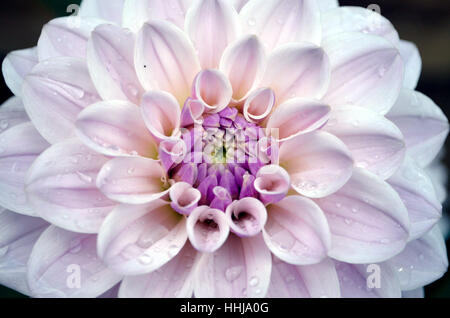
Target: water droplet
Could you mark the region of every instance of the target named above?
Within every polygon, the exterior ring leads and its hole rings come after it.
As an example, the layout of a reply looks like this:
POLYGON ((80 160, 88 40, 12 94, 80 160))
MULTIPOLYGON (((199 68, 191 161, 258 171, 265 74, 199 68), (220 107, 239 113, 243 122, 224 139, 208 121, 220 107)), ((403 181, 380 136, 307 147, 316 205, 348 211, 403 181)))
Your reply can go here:
POLYGON ((254 18, 250 18, 249 20, 248 18, 248 25, 253 27, 254 26, 256 25, 256 20, 254 18))
POLYGON ((10 123, 6 120, 1 120, 0 123, 0 130, 4 130, 8 128, 9 124, 10 123))
POLYGON ((381 238, 380 243, 385 244, 387 244, 391 241, 388 239, 382 239, 381 238))
POLYGON ((93 180, 92 177, 89 176, 85 174, 78 171, 79 172, 76 172, 77 175, 82 182, 89 183, 89 184, 92 183, 93 180))
POLYGON ((379 66, 378 73, 378 74, 380 78, 383 77, 384 77, 384 74, 385 76, 387 70, 385 66, 381 66, 380 68, 379 66))
POLYGON ((226 278, 228 282, 232 282, 236 280, 241 274, 243 270, 243 267, 241 266, 234 266, 236 267, 232 267, 226 270, 225 275, 226 278))
POLYGON ((251 278, 249 282, 250 286, 254 287, 258 285, 259 283, 259 279, 255 276, 251 277, 251 278))
POLYGON ((8 252, 9 246, 5 246, 1 248, 0 249, 0 257, 3 257, 8 252))
POLYGON ((147 254, 144 254, 139 258, 139 262, 143 265, 148 265, 152 263, 153 261, 153 260, 152 256, 147 254))
POLYGON ((357 213, 358 211, 359 210, 355 207, 354 207, 351 209, 352 213, 357 213))
POLYGON ((285 282, 289 284, 290 283, 294 282, 295 281, 295 277, 291 275, 285 277, 285 282))
POLYGON ((346 218, 344 221, 347 225, 349 225, 353 222, 351 220, 346 218))
POLYGON ((130 175, 134 173, 135 172, 135 168, 129 168, 128 170, 128 174, 130 174, 130 175))

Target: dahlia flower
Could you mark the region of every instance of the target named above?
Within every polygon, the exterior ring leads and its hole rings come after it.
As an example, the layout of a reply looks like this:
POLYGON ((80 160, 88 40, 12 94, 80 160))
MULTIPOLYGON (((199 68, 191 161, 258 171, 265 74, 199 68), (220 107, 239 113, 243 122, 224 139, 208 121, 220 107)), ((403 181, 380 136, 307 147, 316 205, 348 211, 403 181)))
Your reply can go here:
POLYGON ((3 75, 14 96, 1 107, 0 118, 0 283, 33 297, 382 297, 422 296, 424 286, 444 275, 448 264, 443 236, 436 225, 441 216, 442 206, 427 168, 439 152, 448 133, 448 120, 432 100, 415 90, 421 70, 421 60, 415 44, 401 40, 391 23, 377 12, 359 7, 340 7, 334 0, 114 0, 84 0, 78 16, 54 19, 44 26, 36 48, 11 52, 3 62, 3 75))

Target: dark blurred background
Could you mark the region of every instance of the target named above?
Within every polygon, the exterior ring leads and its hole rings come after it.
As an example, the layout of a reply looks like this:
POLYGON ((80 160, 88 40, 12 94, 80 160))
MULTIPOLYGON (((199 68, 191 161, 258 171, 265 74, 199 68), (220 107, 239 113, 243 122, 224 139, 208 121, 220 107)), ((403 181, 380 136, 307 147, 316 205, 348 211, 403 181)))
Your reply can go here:
MULTIPOLYGON (((441 107, 448 117, 450 117, 450 1, 446 0, 386 0, 370 1, 340 0, 340 5, 346 5, 367 7, 371 4, 376 4, 380 6, 382 15, 388 18, 394 25, 398 31, 401 38, 416 43, 422 55, 423 71, 417 90, 429 96, 441 107)), ((53 18, 70 14, 65 11, 69 4, 80 4, 78 0, 8 0, 2 2, 2 8, 0 12, 0 62, 4 59, 7 53, 13 50, 35 46, 39 37, 42 26, 53 18)), ((435 298, 450 297, 450 275, 448 272, 443 278, 426 288, 426 296, 435 298)), ((2 79, 0 83, 0 104, 12 95, 2 79)), ((25 297, 15 292, 0 286, 0 297, 25 297)), ((450 155, 443 159, 448 168, 450 161, 450 155)), ((444 204, 444 213, 448 213, 448 204, 444 204)), ((450 250, 450 241, 447 241, 447 250, 450 250)))

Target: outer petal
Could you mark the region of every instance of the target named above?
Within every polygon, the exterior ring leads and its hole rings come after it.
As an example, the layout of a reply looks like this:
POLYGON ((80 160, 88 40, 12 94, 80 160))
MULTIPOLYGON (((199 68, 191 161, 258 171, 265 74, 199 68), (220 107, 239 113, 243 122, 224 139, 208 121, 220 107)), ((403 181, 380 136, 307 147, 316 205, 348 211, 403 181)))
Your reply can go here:
POLYGON ((61 143, 54 145, 41 154, 34 162, 27 174, 26 181, 26 190, 30 204, 38 215, 53 224, 71 231, 85 233, 96 233, 107 214, 111 211, 115 204, 102 195, 95 185, 95 179, 98 172, 107 159, 90 150, 75 138, 61 143))
POLYGON ((422 62, 419 50, 415 44, 411 42, 401 40, 398 46, 399 51, 402 57, 405 64, 405 74, 404 87, 411 89, 415 89, 419 80, 422 68, 422 62))
POLYGON ((320 12, 316 0, 251 0, 240 10, 240 16, 243 28, 246 32, 256 34, 270 50, 282 44, 292 42, 309 42, 319 45, 321 40, 321 33, 320 12))
POLYGON ((1 105, 0 110, 0 134, 11 128, 15 126, 29 121, 29 119, 22 102, 20 98, 16 97, 11 97, 5 102, 1 105))
POLYGON ((343 141, 351 152, 356 166, 364 168, 376 174, 382 178, 386 179, 393 175, 398 169, 404 159, 406 149, 404 141, 403 135, 397 126, 383 116, 378 114, 371 110, 353 106, 343 106, 332 111, 330 119, 324 129, 328 132, 336 136, 343 141))
POLYGON ((79 16, 84 17, 88 17, 99 18, 116 23, 120 25, 122 21, 122 14, 125 0, 83 0, 79 12, 79 16))
POLYGON ((23 101, 27 112, 37 129, 45 139, 52 143, 58 142, 73 136, 74 134, 74 123, 79 112, 87 106, 100 100, 95 88, 91 81, 88 70, 84 61, 78 58, 66 57, 62 57, 39 63, 26 78, 23 87, 23 101))
POLYGON ((317 203, 325 213, 330 227, 332 238, 332 243, 329 256, 342 261, 353 263, 372 263, 387 260, 402 251, 406 244, 409 235, 409 223, 407 211, 398 194, 385 182, 376 176, 362 169, 356 168, 352 177, 344 187, 334 194, 324 198, 316 200, 317 203))
POLYGON ((163 266, 178 254, 187 241, 186 219, 171 209, 169 203, 161 200, 157 200, 147 205, 122 205, 117 207, 108 217, 103 224, 99 234, 98 245, 98 254, 111 269, 126 275, 137 275, 149 273, 163 266))
POLYGON ((265 241, 272 253, 285 262, 297 265, 305 265, 316 264, 322 261, 326 256, 331 244, 331 236, 327 221, 321 209, 311 200, 300 196, 290 196, 279 202, 268 207, 268 220, 263 232, 265 241))
POLYGON ((239 18, 237 13, 230 1, 224 0, 197 0, 189 9, 186 15, 185 29, 195 47, 197 48, 200 61, 202 68, 206 69, 218 67, 222 54, 227 46, 237 38, 240 32, 239 18))
POLYGON ((173 23, 182 29, 184 28, 185 15, 193 0, 163 0, 165 1, 157 0, 125 0, 125 4, 123 12, 123 26, 135 31, 139 30, 145 22, 158 19, 161 20, 167 20, 173 23))
POLYGON ((280 165, 290 174, 292 186, 299 193, 306 196, 315 198, 324 197, 333 193, 339 189, 348 181, 351 176, 353 167, 353 161, 350 153, 346 147, 339 139, 332 135, 321 131, 318 131, 307 134, 300 135, 283 143, 280 147, 280 165))
POLYGON ((399 42, 399 37, 397 32, 389 20, 385 18, 375 11, 360 7, 339 7, 332 10, 326 11, 322 16, 323 38, 326 38, 342 32, 360 32, 368 34, 371 34, 383 37, 396 46, 399 42))
POLYGON ((153 158, 157 158, 157 147, 156 143, 146 128, 144 121, 142 119, 139 107, 129 102, 123 101, 103 101, 90 106, 80 113, 76 122, 77 133, 82 142, 95 151, 108 156, 136 156, 138 155, 153 158))
POLYGON ((194 49, 185 34, 180 30, 169 22, 165 21, 154 21, 145 24, 138 33, 135 52, 135 65, 139 79, 146 90, 155 89, 166 90, 176 97, 180 104, 183 105, 185 100, 190 94, 190 88, 193 81, 200 68, 194 49))
POLYGON ((424 288, 420 288, 410 291, 402 291, 402 298, 423 298, 425 297, 425 293, 424 288))
POLYGON ((245 97, 254 86, 261 78, 265 69, 265 54, 264 49, 258 38, 253 35, 249 35, 229 45, 224 52, 220 64, 220 69, 230 80, 233 90, 233 100, 240 100, 245 97))
POLYGON ((132 204, 144 204, 160 198, 168 193, 167 189, 169 186, 166 179, 166 175, 164 170, 158 161, 146 158, 137 157, 131 158, 123 157, 113 159, 107 162, 102 168, 97 177, 97 186, 99 190, 112 200, 123 203, 132 204))
POLYGON ((389 179, 388 182, 400 196, 404 203, 408 211, 411 225, 410 232, 410 240, 418 239, 431 229, 439 220, 442 215, 442 207, 436 195, 432 181, 425 171, 419 167, 413 159, 407 157, 398 172, 389 179))
POLYGON ((335 261, 335 264, 341 288, 341 293, 342 297, 347 298, 397 298, 401 297, 401 293, 399 281, 393 268, 386 264, 379 264, 361 265, 344 263, 335 261), (371 275, 375 275, 373 279, 379 279, 379 287, 367 283, 373 283, 371 275))
POLYGON ((297 97, 320 99, 324 96, 328 88, 330 76, 330 66, 328 57, 322 49, 314 45, 302 43, 302 44, 294 43, 296 44, 288 44, 275 50, 269 57, 265 74, 260 86, 265 87, 269 87, 274 90, 277 102, 279 104, 289 99, 297 97))
POLYGON ((74 19, 71 17, 64 17, 52 20, 43 27, 37 46, 39 61, 43 61, 51 58, 68 56, 72 57, 85 58, 86 54, 88 40, 91 33, 95 28, 95 27, 103 22, 102 20, 78 17, 74 19))
POLYGON ((403 89, 397 101, 394 106, 388 114, 387 118, 394 122, 400 129, 404 135, 407 148, 407 153, 417 161, 423 167, 428 165, 434 159, 441 149, 448 134, 449 128, 448 120, 440 108, 429 98, 421 93, 406 89, 403 89))
POLYGON ((20 50, 9 53, 3 61, 2 66, 2 71, 7 87, 12 91, 14 95, 18 96, 22 96, 22 86, 24 78, 38 62, 37 53, 36 47, 28 49, 20 50))
POLYGON ((89 42, 87 52, 87 61, 91 77, 101 97, 105 100, 117 99, 124 100, 129 100, 138 105, 140 98, 144 92, 138 79, 135 69, 134 56, 135 36, 130 31, 114 25, 105 24, 97 27, 92 33, 89 42))
POLYGON ((339 282, 334 263, 331 259, 328 258, 317 264, 305 266, 296 266, 285 263, 275 257, 273 257, 271 283, 268 292, 267 297, 272 298, 340 298, 340 289, 339 282))
POLYGON ((318 4, 320 11, 323 12, 336 8, 340 5, 339 4, 337 0, 316 0, 318 4))
POLYGON ((428 233, 421 238, 411 242, 407 245, 404 251, 387 262, 394 267, 400 280, 402 290, 413 290, 429 284, 437 280, 447 272, 448 266, 448 261, 445 243, 443 236, 437 225, 428 233))
POLYGON ((191 298, 193 294, 193 278, 195 267, 195 260, 198 255, 196 251, 188 242, 177 256, 176 256, 168 263, 152 273, 138 276, 127 276, 122 282, 119 293, 119 297, 124 298, 191 298))
POLYGON ((324 40, 323 46, 330 59, 331 67, 331 83, 324 101, 332 106, 338 106, 350 104, 368 108, 385 115, 396 101, 403 83, 404 66, 400 55, 396 48, 388 41, 378 36, 360 33, 349 32, 347 33, 339 33, 324 40))
POLYGON ((28 122, 16 126, 6 131, 0 135, 0 205, 15 212, 28 215, 37 215, 29 203, 25 191, 25 175, 35 159, 47 148, 50 146, 35 129, 32 123, 28 122))
POLYGON ((272 265, 272 261, 270 252, 265 245, 261 236, 257 236, 250 238, 241 239, 234 235, 230 235, 225 244, 216 252, 212 254, 203 254, 199 261, 194 282, 194 293, 196 298, 219 298, 264 297, 268 290, 272 265))
POLYGON ((40 235, 49 224, 41 219, 24 216, 5 210, 0 209, 0 284, 13 289, 27 295, 31 294, 30 293, 27 282, 26 271, 27 273, 27 263, 33 246, 40 235))
POLYGON ((249 0, 231 0, 233 4, 233 5, 237 12, 241 12, 240 11, 245 5, 248 1, 249 0))
POLYGON ((89 298, 99 296, 119 282, 123 278, 106 267, 97 256, 96 249, 97 235, 92 235, 69 232, 51 225, 40 237, 36 243, 30 256, 28 264, 28 283, 33 296, 42 297, 58 297, 89 298), (79 286, 76 285, 79 278, 79 286))

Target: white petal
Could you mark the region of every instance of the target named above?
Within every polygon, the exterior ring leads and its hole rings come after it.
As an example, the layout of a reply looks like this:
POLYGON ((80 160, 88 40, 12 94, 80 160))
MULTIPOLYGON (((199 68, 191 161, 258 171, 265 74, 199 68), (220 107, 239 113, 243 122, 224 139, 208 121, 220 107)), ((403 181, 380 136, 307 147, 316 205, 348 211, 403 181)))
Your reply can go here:
POLYGON ((22 87, 23 81, 25 77, 38 62, 37 50, 34 46, 34 48, 15 51, 12 52, 7 55, 2 64, 2 71, 7 87, 12 91, 14 95, 18 96, 22 96, 22 87))

